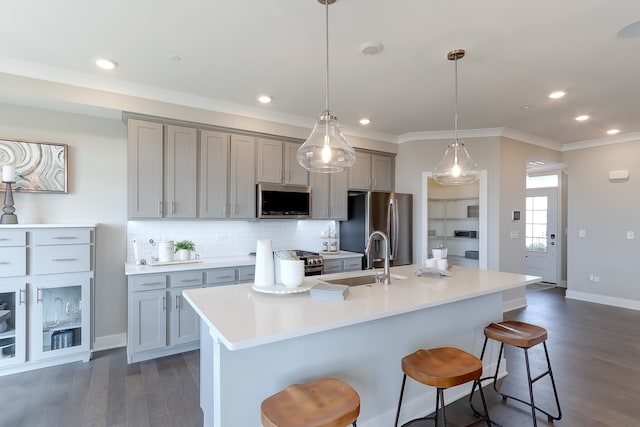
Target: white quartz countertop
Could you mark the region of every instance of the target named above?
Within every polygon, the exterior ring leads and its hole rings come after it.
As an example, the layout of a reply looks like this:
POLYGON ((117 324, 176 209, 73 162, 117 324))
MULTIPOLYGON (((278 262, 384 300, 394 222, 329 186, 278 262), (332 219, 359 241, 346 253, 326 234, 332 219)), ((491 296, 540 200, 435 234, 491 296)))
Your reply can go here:
MULTIPOLYGON (((255 265, 255 256, 235 256, 225 257, 205 258, 197 262, 192 262, 181 264, 167 264, 145 265, 138 265, 134 263, 125 263, 125 275, 149 274, 160 273, 167 273, 194 270, 201 270, 214 268, 237 267, 255 265)), ((339 251, 322 257, 326 259, 337 259, 357 257, 363 256, 363 254, 346 251, 339 251)))
POLYGON ((206 258, 198 262, 194 262, 179 264, 139 265, 132 263, 125 263, 125 275, 149 274, 160 273, 167 273, 194 270, 200 270, 216 268, 235 267, 248 266, 255 265, 255 256, 245 256, 206 258))
POLYGON ((95 223, 89 224, 86 223, 82 224, 75 223, 65 224, 50 224, 39 223, 35 224, 4 224, 0 225, 0 229, 24 229, 47 228, 91 228, 100 225, 95 223))
MULTIPOLYGON (((417 277, 413 274, 420 265, 392 267, 392 274, 407 277, 403 280, 393 280, 389 286, 377 284, 350 287, 347 299, 338 301, 311 299, 309 292, 286 295, 265 294, 254 291, 251 283, 189 290, 184 291, 185 298, 209 327, 210 331, 230 350, 238 350, 387 317, 480 296, 522 286, 540 281, 540 277, 453 266, 450 271, 454 276, 441 278, 417 277)), ((372 274, 371 270, 306 277, 303 285, 315 285, 319 280, 372 274)))
POLYGON ((349 258, 360 257, 365 256, 361 253, 359 253, 347 251, 344 251, 340 250, 342 251, 332 252, 320 252, 320 254, 325 260, 338 259, 349 258))

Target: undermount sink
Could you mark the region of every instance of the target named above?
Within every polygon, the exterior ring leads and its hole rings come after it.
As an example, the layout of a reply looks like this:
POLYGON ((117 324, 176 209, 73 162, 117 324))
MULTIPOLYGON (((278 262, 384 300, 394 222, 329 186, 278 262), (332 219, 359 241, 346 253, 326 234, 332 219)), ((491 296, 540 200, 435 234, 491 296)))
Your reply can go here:
MULTIPOLYGON (((364 275, 349 277, 327 280, 323 280, 328 283, 345 285, 350 286, 358 286, 363 285, 372 284, 376 283, 376 274, 368 274, 364 275)), ((391 284, 394 281, 406 279, 406 277, 392 274, 391 277, 391 284)))

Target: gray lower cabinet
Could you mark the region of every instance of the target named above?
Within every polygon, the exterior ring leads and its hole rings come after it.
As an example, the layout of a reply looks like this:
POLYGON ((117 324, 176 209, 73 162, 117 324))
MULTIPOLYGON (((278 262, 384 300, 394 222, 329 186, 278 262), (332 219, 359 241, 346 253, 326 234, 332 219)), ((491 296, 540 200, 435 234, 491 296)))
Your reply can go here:
POLYGON ((181 295, 184 290, 202 287, 229 285, 253 281, 254 266, 235 267, 153 274, 132 275, 128 277, 129 298, 128 315, 127 354, 129 363, 142 361, 199 348, 199 317, 181 295))
POLYGON ((324 263, 323 274, 331 274, 351 271, 355 271, 362 270, 362 259, 361 255, 356 257, 340 258, 335 259, 324 257, 324 263))

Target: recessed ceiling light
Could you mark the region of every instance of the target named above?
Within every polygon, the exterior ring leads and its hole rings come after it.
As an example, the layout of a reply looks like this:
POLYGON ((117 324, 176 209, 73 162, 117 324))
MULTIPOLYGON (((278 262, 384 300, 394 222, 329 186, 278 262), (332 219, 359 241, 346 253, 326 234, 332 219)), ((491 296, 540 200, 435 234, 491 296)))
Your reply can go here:
POLYGON ((359 120, 359 123, 363 125, 367 125, 371 123, 370 119, 366 118, 363 118, 359 120))
POLYGON ((547 96, 552 99, 558 99, 564 97, 566 94, 566 92, 562 91, 554 91, 547 96))
POLYGON ((605 132, 609 135, 615 135, 619 133, 621 131, 618 129, 610 129, 605 132))
POLYGON ((574 118, 576 119, 574 120, 579 121, 585 121, 589 119, 591 117, 588 115, 580 115, 574 118))
POLYGON ((267 95, 261 95, 257 98, 260 103, 267 104, 271 102, 273 98, 267 95))
POLYGON ((118 67, 118 63, 115 61, 110 59, 104 58, 100 58, 95 61, 95 62, 97 66, 103 69, 108 70, 112 70, 118 67))

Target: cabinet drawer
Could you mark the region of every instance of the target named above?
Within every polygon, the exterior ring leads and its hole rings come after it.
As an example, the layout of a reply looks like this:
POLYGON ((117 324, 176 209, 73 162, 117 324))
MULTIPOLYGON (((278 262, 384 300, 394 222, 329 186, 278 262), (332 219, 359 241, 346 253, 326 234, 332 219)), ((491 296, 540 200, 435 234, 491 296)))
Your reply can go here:
POLYGON ((360 258, 349 258, 343 260, 344 266, 344 271, 350 271, 361 270, 362 268, 362 259, 360 258))
POLYGON ((78 244, 90 244, 91 234, 90 229, 84 229, 64 228, 62 229, 51 229, 37 230, 30 233, 31 243, 34 245, 55 245, 78 244))
POLYGON ((342 261, 340 260, 331 260, 329 261, 325 259, 324 262, 323 270, 323 274, 328 274, 342 272, 342 261))
POLYGON ((238 268, 238 281, 241 282, 253 282, 255 277, 255 266, 249 266, 245 267, 242 267, 238 268))
POLYGON ((1 232, 0 233, 0 247, 15 246, 26 246, 26 232, 23 230, 6 230, 1 232))
POLYGON ((206 284, 228 283, 234 283, 236 279, 236 270, 232 268, 230 269, 221 269, 209 270, 205 272, 206 284))
POLYGON ((90 271, 91 267, 90 256, 90 245, 52 245, 50 246, 35 246, 33 249, 33 269, 35 274, 47 274, 77 272, 90 271))
POLYGON ((0 247, 0 277, 5 277, 26 276, 26 247, 0 247))
POLYGON ((155 275, 142 275, 130 276, 128 280, 129 288, 130 291, 142 291, 151 290, 162 289, 166 288, 166 275, 162 274, 155 275))
POLYGON ((173 273, 170 275, 171 285, 172 288, 190 286, 203 285, 203 275, 201 271, 190 271, 188 272, 173 273))

